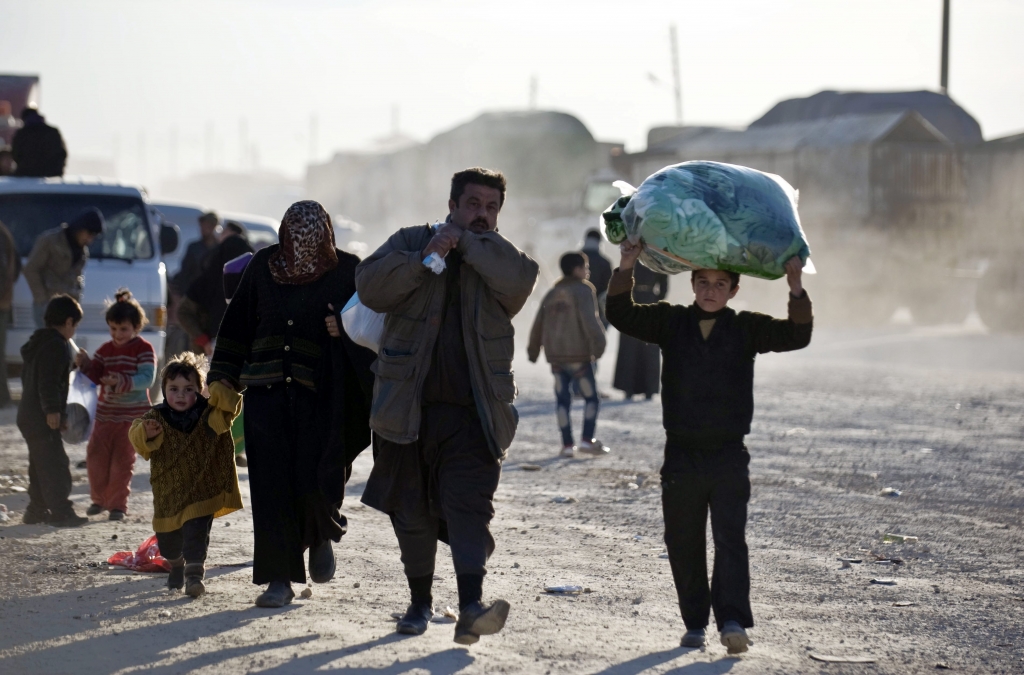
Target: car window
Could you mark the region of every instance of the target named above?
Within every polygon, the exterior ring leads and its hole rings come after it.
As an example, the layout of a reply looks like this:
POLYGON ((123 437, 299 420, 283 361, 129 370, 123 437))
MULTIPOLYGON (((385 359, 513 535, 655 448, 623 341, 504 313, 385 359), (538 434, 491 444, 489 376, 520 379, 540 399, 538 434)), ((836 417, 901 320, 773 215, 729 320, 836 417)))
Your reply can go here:
POLYGON ((271 245, 278 243, 278 234, 268 227, 265 229, 259 228, 251 224, 247 226, 247 239, 254 250, 258 251, 271 245))
POLYGON ((0 195, 0 219, 11 232, 20 255, 25 258, 29 255, 39 235, 73 219, 88 207, 96 207, 103 213, 106 224, 104 234, 96 239, 88 250, 91 258, 112 258, 128 260, 151 259, 155 253, 142 199, 128 196, 74 194, 31 193, 0 195))

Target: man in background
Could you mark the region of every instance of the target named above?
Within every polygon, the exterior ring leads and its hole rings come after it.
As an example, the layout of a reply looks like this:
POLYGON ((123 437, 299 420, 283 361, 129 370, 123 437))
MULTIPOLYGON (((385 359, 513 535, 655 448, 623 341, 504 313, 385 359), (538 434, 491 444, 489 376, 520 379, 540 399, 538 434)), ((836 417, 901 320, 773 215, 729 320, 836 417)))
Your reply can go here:
POLYGON ((11 315, 14 285, 21 271, 21 262, 12 236, 8 229, 0 221, 0 409, 11 405, 12 401, 7 379, 6 352, 7 331, 11 321, 11 315))
POLYGON ((588 281, 594 286, 597 298, 599 313, 602 322, 607 329, 608 325, 605 312, 608 285, 612 275, 612 269, 611 262, 600 253, 601 235, 597 229, 591 229, 586 233, 582 250, 586 255, 589 263, 589 274, 588 281))
POLYGON ((11 143, 13 158, 16 164, 15 175, 22 177, 58 177, 63 175, 67 158, 67 151, 62 137, 58 129, 47 124, 45 119, 35 108, 26 108, 22 113, 23 127, 15 133, 11 143))
POLYGON ((191 282, 177 310, 178 320, 196 346, 209 356, 213 354, 213 341, 217 334, 221 320, 227 307, 223 279, 223 268, 224 264, 245 253, 255 252, 248 241, 244 226, 231 220, 225 223, 220 242, 205 258, 200 275, 191 282))
POLYGON ((170 281, 169 288, 170 325, 167 338, 167 351, 171 354, 177 354, 192 349, 192 341, 188 333, 181 324, 178 315, 183 298, 190 286, 203 273, 203 263, 206 257, 218 244, 219 217, 213 211, 201 214, 197 220, 201 237, 188 244, 179 270, 170 281))

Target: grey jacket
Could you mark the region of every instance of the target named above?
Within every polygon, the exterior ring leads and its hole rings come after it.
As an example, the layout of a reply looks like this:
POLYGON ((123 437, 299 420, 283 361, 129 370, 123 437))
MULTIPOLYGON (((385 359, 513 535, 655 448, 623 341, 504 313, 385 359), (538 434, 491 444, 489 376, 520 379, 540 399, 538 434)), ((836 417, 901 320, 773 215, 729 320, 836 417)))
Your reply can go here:
MULTIPOLYGON (((378 358, 370 369, 376 374, 370 420, 372 431, 393 442, 410 443, 417 440, 421 421, 422 390, 440 328, 447 272, 437 276, 422 264, 421 253, 432 237, 432 229, 427 225, 401 229, 355 269, 355 283, 361 302, 372 310, 387 314, 378 358)), ((521 310, 532 291, 538 276, 538 264, 497 232, 478 234, 465 230, 456 245, 462 256, 461 293, 464 338, 477 410, 496 458, 502 460, 515 435, 518 417, 513 405, 517 392, 511 365, 514 348, 514 330, 510 320, 521 310)))
POLYGON ((46 304, 54 294, 66 293, 80 301, 84 283, 83 272, 88 256, 88 248, 83 249, 81 258, 74 264, 69 241, 65 232, 67 226, 62 226, 43 233, 37 238, 27 262, 22 272, 31 290, 35 304, 46 304))
POLYGON ((531 331, 528 349, 528 358, 534 363, 539 356, 539 351, 543 346, 548 362, 554 365, 574 363, 589 363, 603 355, 606 346, 605 329, 599 318, 597 300, 594 286, 583 280, 569 277, 560 279, 543 299, 531 331))

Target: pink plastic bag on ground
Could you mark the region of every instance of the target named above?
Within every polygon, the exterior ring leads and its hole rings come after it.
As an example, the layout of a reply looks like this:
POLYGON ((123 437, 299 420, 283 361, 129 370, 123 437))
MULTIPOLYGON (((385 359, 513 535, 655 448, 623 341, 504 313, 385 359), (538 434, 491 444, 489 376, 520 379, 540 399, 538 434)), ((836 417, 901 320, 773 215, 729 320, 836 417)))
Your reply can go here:
POLYGON ((124 567, 133 571, 158 573, 170 571, 171 567, 168 561, 161 556, 155 534, 145 540, 136 551, 123 551, 112 554, 107 560, 108 564, 124 567))

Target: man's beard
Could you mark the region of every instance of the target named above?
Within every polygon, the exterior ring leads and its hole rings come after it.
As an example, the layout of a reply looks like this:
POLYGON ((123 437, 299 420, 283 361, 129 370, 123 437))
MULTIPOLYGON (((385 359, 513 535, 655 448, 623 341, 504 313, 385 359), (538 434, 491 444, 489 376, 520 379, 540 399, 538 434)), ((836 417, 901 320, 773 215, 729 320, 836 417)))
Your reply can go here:
POLYGON ((479 230, 485 232, 490 230, 490 226, 487 220, 481 217, 479 217, 470 222, 468 228, 475 231, 479 230))

